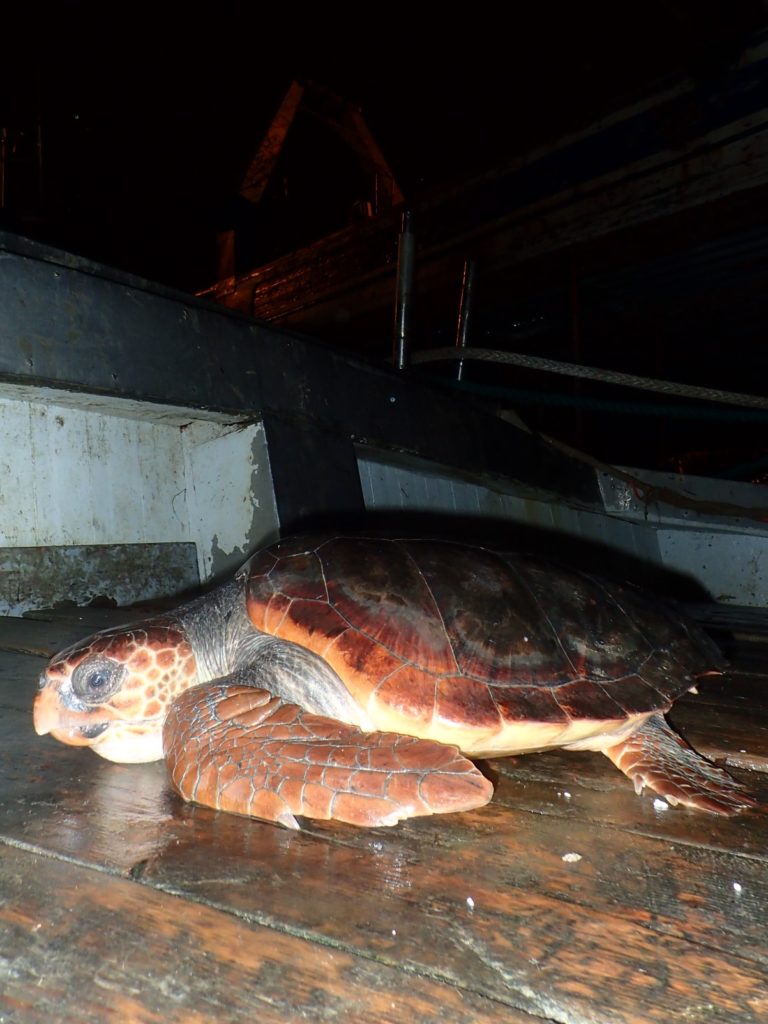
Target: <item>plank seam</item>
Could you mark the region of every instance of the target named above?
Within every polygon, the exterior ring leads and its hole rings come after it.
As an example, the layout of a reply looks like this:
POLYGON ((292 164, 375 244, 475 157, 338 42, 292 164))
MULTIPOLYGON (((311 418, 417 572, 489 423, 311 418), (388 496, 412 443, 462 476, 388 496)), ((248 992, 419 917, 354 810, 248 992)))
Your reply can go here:
POLYGON ((157 892, 211 909, 244 922, 330 949, 429 981, 445 985, 463 993, 472 994, 502 1008, 513 1009, 530 1017, 532 1024, 573 1024, 567 1017, 542 1017, 539 1013, 532 1014, 530 1006, 520 1004, 459 983, 453 978, 442 973, 419 969, 411 964, 398 962, 382 956, 367 953, 348 944, 277 921, 269 915, 243 912, 211 900, 200 899, 190 893, 172 886, 145 881, 133 874, 133 868, 126 872, 84 861, 79 858, 42 848, 32 843, 6 836, 0 836, 0 844, 33 855, 69 864, 151 889, 157 892))

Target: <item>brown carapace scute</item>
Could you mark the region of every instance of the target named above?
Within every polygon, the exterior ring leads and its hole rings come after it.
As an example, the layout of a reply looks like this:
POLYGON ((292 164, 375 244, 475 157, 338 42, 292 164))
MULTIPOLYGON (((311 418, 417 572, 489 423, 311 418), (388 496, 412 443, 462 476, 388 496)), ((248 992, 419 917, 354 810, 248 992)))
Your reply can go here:
POLYGON ((290 538, 260 550, 230 583, 158 619, 100 633, 56 656, 43 674, 35 708, 35 729, 122 762, 165 757, 174 787, 187 800, 297 828, 297 817, 330 818, 359 825, 389 825, 411 816, 472 810, 489 802, 494 787, 472 760, 557 747, 604 752, 633 782, 638 793, 646 786, 669 802, 720 814, 735 814, 755 803, 725 771, 696 754, 667 724, 663 714, 703 676, 721 673, 724 664, 717 648, 701 629, 638 588, 524 554, 442 540, 323 534, 290 538))

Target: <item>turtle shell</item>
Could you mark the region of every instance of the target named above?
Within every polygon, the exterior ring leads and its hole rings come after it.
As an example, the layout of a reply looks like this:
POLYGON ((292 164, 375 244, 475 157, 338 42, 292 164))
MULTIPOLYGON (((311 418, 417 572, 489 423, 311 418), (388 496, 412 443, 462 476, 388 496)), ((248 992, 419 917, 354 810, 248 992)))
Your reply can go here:
POLYGON ((706 635, 636 588, 546 561, 535 555, 500 551, 439 540, 342 537, 293 538, 262 550, 247 569, 247 612, 256 628, 309 649, 326 659, 377 728, 453 742, 470 753, 509 753, 560 745, 605 747, 605 735, 621 735, 655 712, 665 710, 703 674, 721 669, 720 653, 706 635))

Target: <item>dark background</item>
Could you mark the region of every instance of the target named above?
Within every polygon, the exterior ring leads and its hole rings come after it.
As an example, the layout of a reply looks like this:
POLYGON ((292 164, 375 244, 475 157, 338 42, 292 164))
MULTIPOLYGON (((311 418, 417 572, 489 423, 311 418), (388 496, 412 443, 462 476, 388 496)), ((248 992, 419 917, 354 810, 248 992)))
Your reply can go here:
MULTIPOLYGON (((409 203, 556 139, 686 76, 710 90, 734 64, 753 35, 768 26, 768 9, 762 0, 734 2, 544 3, 465 7, 363 6, 271 9, 254 4, 44 5, 4 14, 0 123, 6 134, 5 189, 0 225, 182 290, 197 291, 216 281, 216 233, 234 227, 249 266, 258 266, 345 226, 367 188, 348 152, 309 118, 299 116, 281 154, 279 168, 256 215, 238 195, 241 179, 291 81, 317 82, 360 106, 409 203)), ((704 309, 713 285, 698 269, 697 226, 690 218, 678 228, 679 262, 661 282, 675 302, 662 293, 656 268, 666 251, 618 252, 618 262, 630 260, 617 294, 595 305, 594 337, 608 340, 584 351, 584 361, 642 374, 765 393, 764 320, 755 312, 768 257, 750 258, 748 329, 734 330, 744 313, 742 261, 729 241, 733 286, 724 301, 704 309), (687 298, 681 303, 676 281, 686 278, 687 298)), ((522 410, 531 424, 610 461, 762 481, 766 473, 768 419, 690 419, 565 408, 557 403, 615 397, 626 410, 627 392, 516 373, 506 405, 522 410)), ((516 323, 552 324, 549 330, 512 339, 513 350, 568 359, 573 356, 567 323, 568 277, 547 265, 543 281, 517 279, 514 301, 496 297, 485 313, 491 347, 516 323)), ((447 307, 424 331, 425 344, 451 344, 455 309, 447 307)), ((479 391, 503 375, 478 367, 467 377, 479 391)), ((343 344, 365 350, 366 332, 353 331, 343 344)), ((709 227, 708 241, 732 229, 727 220, 709 227)), ((754 210, 755 223, 768 224, 766 211, 754 210)), ((385 340, 391 332, 389 313, 380 326, 385 340)), ((373 357, 388 356, 388 341, 373 357)))
MULTIPOLYGON (((5 15, 0 123, 9 134, 4 224, 180 288, 198 289, 214 280, 213 241, 215 230, 238 220, 237 190, 254 151, 293 78, 317 82, 360 105, 409 202, 437 184, 463 177, 585 125, 680 73, 714 77, 737 55, 746 36, 768 20, 763 2, 542 3, 472 6, 464 9, 403 7, 292 8, 281 14, 255 4, 34 5, 26 14, 5 15), (43 179, 38 181, 35 163, 36 124, 40 123, 43 179)), ((293 201, 282 230, 282 246, 309 240, 346 222, 357 185, 344 153, 334 154, 327 138, 307 124, 288 138, 280 180, 293 201)), ((278 243, 271 237, 253 257, 269 258, 278 243)))

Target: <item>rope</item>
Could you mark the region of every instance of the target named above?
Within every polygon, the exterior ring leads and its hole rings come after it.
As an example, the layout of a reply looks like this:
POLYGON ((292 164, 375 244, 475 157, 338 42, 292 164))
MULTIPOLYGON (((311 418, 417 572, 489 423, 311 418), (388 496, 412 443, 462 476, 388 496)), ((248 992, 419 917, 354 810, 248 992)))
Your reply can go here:
POLYGON ((472 360, 508 364, 575 377, 595 380, 675 396, 768 410, 768 398, 764 397, 677 383, 642 377, 615 371, 589 367, 528 355, 470 347, 464 348, 447 347, 412 353, 411 364, 448 360, 472 360))

